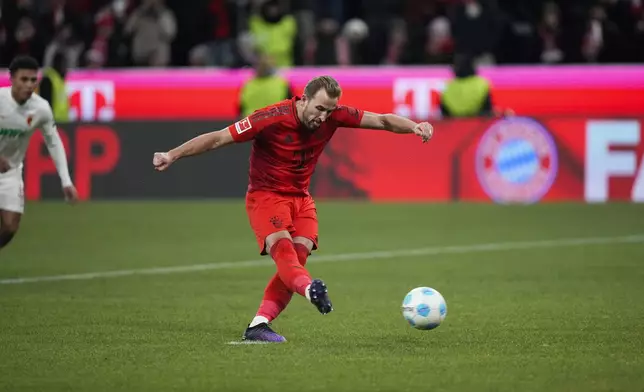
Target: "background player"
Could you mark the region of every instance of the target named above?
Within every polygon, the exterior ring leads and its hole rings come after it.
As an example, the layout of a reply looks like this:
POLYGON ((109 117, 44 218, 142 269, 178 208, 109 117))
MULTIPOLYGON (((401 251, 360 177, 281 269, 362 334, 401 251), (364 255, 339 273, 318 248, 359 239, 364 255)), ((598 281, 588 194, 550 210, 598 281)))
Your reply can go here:
POLYGON ((336 80, 328 76, 320 76, 309 81, 301 98, 297 96, 259 110, 227 128, 201 135, 168 152, 154 154, 153 163, 158 171, 166 170, 176 160, 235 143, 253 140, 250 162, 249 185, 246 200, 246 209, 262 255, 270 254, 277 266, 277 272, 268 284, 257 314, 244 333, 244 340, 271 342, 282 342, 286 340, 267 325, 285 309, 294 292, 304 296, 324 315, 333 309, 325 283, 318 279, 313 280, 305 267, 308 255, 318 246, 318 225, 316 208, 308 189, 316 163, 324 148, 339 127, 385 130, 402 134, 417 134, 425 143, 434 134, 431 125, 425 122, 418 124, 408 119, 392 114, 377 114, 337 104, 342 91, 336 80))
POLYGON ((39 67, 37 61, 30 57, 16 57, 9 66, 11 86, 0 88, 0 249, 7 245, 17 232, 24 209, 24 197, 22 173, 24 158, 32 135, 36 129, 41 129, 49 152, 54 162, 62 183, 63 192, 67 201, 77 201, 77 193, 69 174, 65 151, 61 140, 56 128, 51 107, 47 101, 33 93, 37 85, 39 67))

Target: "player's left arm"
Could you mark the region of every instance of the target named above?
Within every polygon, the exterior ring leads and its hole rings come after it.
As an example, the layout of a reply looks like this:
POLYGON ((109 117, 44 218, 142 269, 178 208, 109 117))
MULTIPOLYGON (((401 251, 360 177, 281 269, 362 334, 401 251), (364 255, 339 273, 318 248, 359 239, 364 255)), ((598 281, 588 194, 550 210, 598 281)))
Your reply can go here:
POLYGON ((354 108, 346 107, 342 107, 339 114, 342 123, 349 127, 366 129, 383 130, 399 134, 415 134, 421 137, 423 142, 427 142, 433 135, 433 127, 427 122, 417 123, 404 117, 393 114, 382 114, 366 111, 362 111, 354 108))
POLYGON ((44 115, 44 116, 40 129, 49 153, 53 160, 61 181, 64 195, 66 200, 74 203, 78 198, 77 193, 70 176, 68 166, 65 149, 59 134, 54 120, 52 111, 48 108, 44 115))

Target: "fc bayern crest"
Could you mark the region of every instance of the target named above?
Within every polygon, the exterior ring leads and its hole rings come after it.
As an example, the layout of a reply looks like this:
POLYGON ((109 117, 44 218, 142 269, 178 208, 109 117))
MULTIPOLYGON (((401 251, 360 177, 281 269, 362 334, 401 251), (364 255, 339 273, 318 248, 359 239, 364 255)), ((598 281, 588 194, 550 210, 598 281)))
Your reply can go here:
POLYGON ((507 118, 495 122, 486 132, 479 143, 476 155, 476 170, 479 181, 487 195, 497 203, 522 203, 526 204, 538 202, 550 189, 556 177, 558 169, 558 158, 556 145, 550 133, 539 123, 531 119, 525 118, 507 118))

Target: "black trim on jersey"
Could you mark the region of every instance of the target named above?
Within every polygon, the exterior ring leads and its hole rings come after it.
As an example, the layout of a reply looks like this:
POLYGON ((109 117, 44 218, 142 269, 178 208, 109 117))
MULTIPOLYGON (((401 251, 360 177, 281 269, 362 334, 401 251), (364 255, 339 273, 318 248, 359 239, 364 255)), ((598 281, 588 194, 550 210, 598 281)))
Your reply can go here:
POLYGON ((297 101, 301 99, 299 96, 295 96, 290 100, 292 101, 291 105, 292 109, 292 114, 296 122, 297 127, 298 126, 301 125, 301 122, 297 114, 297 107, 296 105, 297 101))
POLYGON ((287 104, 281 104, 283 105, 269 107, 255 112, 248 117, 253 121, 260 121, 279 116, 286 115, 290 114, 290 106, 287 104))

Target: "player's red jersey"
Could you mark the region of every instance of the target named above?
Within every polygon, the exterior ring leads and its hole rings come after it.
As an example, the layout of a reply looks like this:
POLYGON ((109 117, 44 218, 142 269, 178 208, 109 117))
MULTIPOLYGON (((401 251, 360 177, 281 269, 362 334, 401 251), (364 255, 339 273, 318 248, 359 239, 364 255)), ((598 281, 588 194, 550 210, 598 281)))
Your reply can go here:
POLYGON ((364 114, 362 110, 340 105, 318 129, 311 130, 302 125, 297 115, 296 104, 299 97, 295 97, 259 110, 232 125, 228 128, 235 142, 253 141, 250 159, 249 184, 248 191, 262 190, 295 195, 308 195, 309 184, 319 157, 338 127, 358 127, 364 114))

